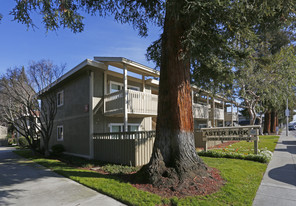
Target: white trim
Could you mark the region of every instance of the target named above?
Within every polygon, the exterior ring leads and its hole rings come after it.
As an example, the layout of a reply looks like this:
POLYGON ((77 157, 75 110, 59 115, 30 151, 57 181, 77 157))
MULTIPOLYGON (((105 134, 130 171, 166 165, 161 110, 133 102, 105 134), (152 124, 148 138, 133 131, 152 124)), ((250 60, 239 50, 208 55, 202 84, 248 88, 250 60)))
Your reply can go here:
POLYGON ((64 132, 63 125, 58 125, 57 128, 57 141, 63 141, 64 139, 64 132), (59 140, 59 131, 60 127, 62 130, 62 136, 59 140))
POLYGON ((103 62, 110 65, 123 69, 123 64, 126 64, 128 70, 139 74, 143 74, 147 76, 150 76, 159 77, 160 73, 160 72, 156 70, 141 64, 123 57, 94 57, 95 62, 96 61, 103 62))
POLYGON ((106 70, 106 65, 104 63, 95 61, 94 60, 86 59, 83 61, 68 72, 49 85, 38 93, 38 95, 40 95, 46 92, 53 87, 62 81, 66 79, 86 66, 92 66, 98 68, 102 68, 100 69, 106 70))
POLYGON ((62 91, 57 92, 57 107, 60 107, 64 105, 64 90, 60 90, 62 91), (59 101, 59 97, 60 93, 62 98, 60 98, 60 103, 59 101))

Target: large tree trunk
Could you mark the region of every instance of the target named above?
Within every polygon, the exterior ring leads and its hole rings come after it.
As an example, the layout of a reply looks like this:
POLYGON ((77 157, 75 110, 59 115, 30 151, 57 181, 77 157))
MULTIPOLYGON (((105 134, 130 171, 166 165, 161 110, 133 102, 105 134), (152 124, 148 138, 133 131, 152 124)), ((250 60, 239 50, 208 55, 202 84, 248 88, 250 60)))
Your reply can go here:
MULTIPOLYGON (((185 50, 181 43, 185 28, 186 22, 179 11, 171 12, 169 6, 166 11, 166 16, 164 26, 164 30, 162 38, 162 51, 160 75, 159 97, 158 106, 158 114, 156 132, 156 138, 151 159, 146 168, 148 172, 149 180, 154 186, 159 186, 170 187, 178 185, 178 187, 187 187, 181 183, 189 179, 193 182, 193 178, 200 177, 208 177, 207 167, 199 157, 196 152, 194 143, 192 106, 190 80, 190 62, 189 58, 184 57, 185 50)), ((175 4, 183 4, 181 1, 175 4)))
POLYGON ((277 112, 273 110, 271 113, 271 130, 270 128, 271 133, 276 133, 277 121, 277 112))
POLYGON ((264 133, 268 133, 269 134, 270 133, 271 121, 271 112, 269 111, 268 110, 265 114, 264 129, 264 133))

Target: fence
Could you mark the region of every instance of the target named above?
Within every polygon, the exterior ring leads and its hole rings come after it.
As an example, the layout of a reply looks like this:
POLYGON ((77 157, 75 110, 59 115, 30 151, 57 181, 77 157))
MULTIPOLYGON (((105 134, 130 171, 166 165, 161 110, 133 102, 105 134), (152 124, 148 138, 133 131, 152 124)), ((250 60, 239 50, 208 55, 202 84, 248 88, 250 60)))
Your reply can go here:
POLYGON ((93 134, 94 148, 94 158, 98 160, 114 163, 126 165, 140 166, 145 164, 149 162, 152 153, 155 136, 155 131, 142 131, 138 132, 130 132, 108 133, 97 133, 93 134))

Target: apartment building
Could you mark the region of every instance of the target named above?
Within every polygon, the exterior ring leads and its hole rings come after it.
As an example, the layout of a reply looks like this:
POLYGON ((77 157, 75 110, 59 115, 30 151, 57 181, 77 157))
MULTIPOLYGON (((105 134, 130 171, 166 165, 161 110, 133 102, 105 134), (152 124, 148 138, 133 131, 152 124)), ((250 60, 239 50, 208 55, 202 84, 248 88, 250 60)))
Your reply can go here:
MULTIPOLYGON (((86 59, 51 85, 48 91, 52 91, 56 92, 57 98, 57 113, 54 123, 52 136, 50 142, 50 146, 57 144, 64 144, 67 153, 93 159, 94 155, 93 133, 103 133, 129 131, 146 131, 155 130, 157 112, 159 71, 122 57, 94 57, 94 60, 86 59)), ((193 107, 193 113, 196 128, 214 126, 223 126, 227 120, 232 123, 237 120, 236 114, 231 113, 231 118, 227 119, 229 113, 225 112, 226 99, 219 97, 213 98, 211 94, 192 85, 193 107)))

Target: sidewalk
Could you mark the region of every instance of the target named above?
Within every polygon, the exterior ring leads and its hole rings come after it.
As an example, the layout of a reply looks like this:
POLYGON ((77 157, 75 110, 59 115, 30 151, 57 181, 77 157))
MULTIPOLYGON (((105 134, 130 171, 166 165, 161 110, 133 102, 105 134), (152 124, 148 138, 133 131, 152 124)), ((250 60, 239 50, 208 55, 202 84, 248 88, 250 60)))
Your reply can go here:
POLYGON ((278 143, 275 150, 271 161, 268 166, 254 200, 253 206, 271 206, 275 205, 280 206, 296 206, 296 131, 289 131, 289 136, 286 136, 286 132, 284 130, 281 135, 278 143))
POLYGON ((11 151, 15 148, 4 147, 0 147, 0 205, 10 205, 33 206, 37 205, 48 206, 56 206, 60 205, 67 206, 84 206, 95 205, 118 206, 123 204, 105 195, 99 193, 73 181, 57 174, 43 167, 29 161, 16 155, 11 151))

